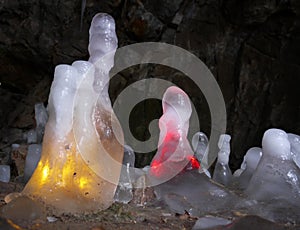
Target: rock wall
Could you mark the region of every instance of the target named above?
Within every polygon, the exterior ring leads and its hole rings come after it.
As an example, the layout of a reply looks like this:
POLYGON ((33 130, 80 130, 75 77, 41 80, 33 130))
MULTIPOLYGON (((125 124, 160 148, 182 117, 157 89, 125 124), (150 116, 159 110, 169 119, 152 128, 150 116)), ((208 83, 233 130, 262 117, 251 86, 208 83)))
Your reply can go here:
MULTIPOLYGON (((274 127, 282 128, 288 132, 300 133, 300 3, 296 0, 226 0, 158 0, 102 0, 76 1, 72 0, 56 1, 27 0, 23 1, 11 0, 1 0, 0 5, 0 121, 1 137, 0 152, 4 155, 10 144, 22 142, 24 138, 19 132, 32 128, 34 124, 33 114, 34 104, 41 101, 46 103, 55 65, 62 63, 70 63, 75 60, 87 58, 88 30, 93 15, 100 11, 110 13, 116 20, 119 46, 146 41, 162 41, 182 47, 194 53, 210 68, 221 88, 225 98, 228 117, 227 132, 232 135, 231 169, 237 169, 247 149, 252 146, 259 146, 263 133, 267 128, 274 127)), ((159 75, 171 80, 187 91, 200 112, 201 126, 205 132, 209 130, 210 116, 204 99, 186 77, 169 69, 152 65, 144 67, 134 68, 122 72, 119 78, 111 83, 110 92, 113 100, 122 89, 133 82, 146 77, 159 75)), ((159 108, 149 115, 148 109, 159 104, 158 102, 141 104, 140 112, 146 116, 138 116, 136 127, 136 135, 147 139, 147 130, 143 129, 151 118, 158 118, 161 112, 159 108)), ((137 160, 143 165, 149 161, 141 158, 137 160)))

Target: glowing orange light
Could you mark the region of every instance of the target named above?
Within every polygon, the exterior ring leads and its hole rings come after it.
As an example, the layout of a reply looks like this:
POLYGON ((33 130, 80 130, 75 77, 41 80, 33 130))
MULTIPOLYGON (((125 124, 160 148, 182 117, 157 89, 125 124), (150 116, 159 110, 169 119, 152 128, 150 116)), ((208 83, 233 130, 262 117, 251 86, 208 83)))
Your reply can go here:
POLYGON ((42 170, 42 182, 44 182, 47 178, 49 174, 49 166, 47 165, 45 165, 42 170))
POLYGON ((87 185, 88 181, 88 179, 83 177, 81 177, 79 181, 79 187, 82 189, 87 185))

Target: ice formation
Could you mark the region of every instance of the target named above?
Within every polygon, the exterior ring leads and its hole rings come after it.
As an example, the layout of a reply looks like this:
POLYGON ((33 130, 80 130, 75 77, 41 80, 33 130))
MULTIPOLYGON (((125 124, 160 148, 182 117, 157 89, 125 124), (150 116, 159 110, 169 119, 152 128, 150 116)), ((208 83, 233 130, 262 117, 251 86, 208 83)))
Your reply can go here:
POLYGON ((289 133, 288 135, 288 139, 290 143, 291 147, 291 153, 294 161, 299 168, 300 170, 300 136, 295 134, 289 133))
POLYGON ((36 127, 35 132, 36 130, 37 143, 41 143, 44 134, 44 130, 48 119, 48 114, 46 109, 43 104, 44 103, 38 103, 36 104, 35 105, 35 113, 36 127))
POLYGON ((193 157, 193 152, 187 139, 187 135, 189 127, 189 120, 192 111, 189 98, 184 91, 177 87, 171 86, 166 91, 163 96, 162 102, 163 114, 159 120, 159 125, 160 133, 157 152, 151 163, 150 176, 156 179, 163 181, 170 179, 183 170, 193 157))
POLYGON ((218 146, 220 150, 218 153, 217 163, 216 163, 213 175, 213 180, 217 182, 226 186, 231 182, 232 178, 232 174, 228 164, 229 163, 230 145, 231 136, 226 134, 222 134, 219 139, 218 146))
POLYGON ((237 170, 238 172, 239 173, 235 172, 234 175, 236 177, 237 185, 240 189, 244 189, 247 187, 250 180, 252 176, 255 171, 260 160, 262 155, 262 149, 258 147, 251 147, 247 152, 241 165, 241 168, 237 170))
POLYGON ((10 166, 8 165, 0 165, 0 181, 3 182, 9 182, 10 180, 10 166))
POLYGON ((208 151, 208 139, 205 133, 201 132, 196 132, 198 133, 195 133, 192 139, 192 146, 195 153, 195 155, 199 162, 202 162, 202 160, 205 155, 208 151))
POLYGON ((113 18, 106 14, 97 14, 93 19, 91 24, 89 49, 90 57, 89 61, 77 61, 70 65, 60 65, 56 66, 48 102, 48 110, 49 116, 44 135, 41 158, 35 171, 22 193, 36 199, 42 200, 46 204, 56 208, 57 212, 67 212, 72 213, 105 209, 111 205, 120 175, 123 155, 123 134, 117 119, 114 115, 108 95, 108 74, 114 63, 113 59, 117 46, 117 38, 115 32, 115 24, 113 18))
POLYGON ((205 156, 206 158, 209 150, 208 139, 205 133, 201 132, 198 132, 194 134, 192 140, 192 145, 196 159, 201 163, 201 167, 199 167, 199 171, 204 172, 210 179, 211 177, 211 175, 207 168, 209 167, 204 163, 205 161, 205 156))
POLYGON ((292 159, 290 144, 287 134, 283 130, 277 129, 269 129, 264 134, 262 142, 262 149, 263 155, 253 175, 245 192, 253 199, 261 201, 267 201, 278 202, 282 200, 294 205, 300 205, 300 173, 299 169, 292 159))
POLYGON ((40 159, 42 147, 41 144, 32 144, 28 146, 28 149, 25 162, 24 173, 24 181, 27 182, 30 178, 36 168, 38 163, 40 159))
POLYGON ((115 201, 122 203, 127 203, 131 201, 133 197, 133 195, 132 191, 134 179, 134 175, 132 175, 130 168, 134 167, 135 159, 135 155, 133 150, 130 146, 126 145, 124 145, 124 149, 123 166, 121 172, 119 183, 114 198, 115 201))
POLYGON ((233 221, 219 217, 210 216, 206 216, 198 219, 192 229, 193 230, 200 230, 205 229, 216 228, 222 226, 228 225, 233 221))

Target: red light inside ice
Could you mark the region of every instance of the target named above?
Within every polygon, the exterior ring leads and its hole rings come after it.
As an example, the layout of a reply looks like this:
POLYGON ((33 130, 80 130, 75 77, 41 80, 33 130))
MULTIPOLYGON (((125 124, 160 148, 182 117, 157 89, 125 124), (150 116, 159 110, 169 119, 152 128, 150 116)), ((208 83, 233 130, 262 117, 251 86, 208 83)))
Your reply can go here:
MULTIPOLYGON (((151 164, 151 172, 153 175, 159 177, 164 173, 166 172, 163 171, 168 169, 164 169, 164 165, 163 162, 169 159, 171 156, 176 150, 179 142, 180 136, 178 132, 169 132, 164 139, 164 140, 161 146, 161 153, 158 157, 156 156, 153 160, 151 164)), ((200 164, 196 157, 189 155, 185 157, 189 162, 186 168, 187 170, 198 169, 200 168, 200 164)))

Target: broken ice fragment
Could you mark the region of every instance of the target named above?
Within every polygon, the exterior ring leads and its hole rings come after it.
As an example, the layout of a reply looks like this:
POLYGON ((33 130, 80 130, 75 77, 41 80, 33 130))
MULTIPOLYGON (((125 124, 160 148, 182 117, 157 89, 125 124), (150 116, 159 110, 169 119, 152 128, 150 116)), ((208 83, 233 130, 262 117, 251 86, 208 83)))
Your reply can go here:
POLYGON ((39 144, 32 144, 28 146, 28 151, 26 156, 24 172, 24 181, 27 182, 30 178, 36 168, 37 165, 40 159, 42 148, 43 147, 39 144))
POLYGON ((135 155, 133 150, 130 146, 126 145, 124 145, 124 151, 123 164, 121 172, 120 179, 114 198, 115 201, 122 203, 128 203, 132 200, 133 196, 132 189, 133 177, 134 176, 129 173, 131 172, 130 168, 134 167, 135 159, 135 155))
POLYGON ((196 230, 207 229, 214 228, 230 224, 231 222, 230 220, 218 217, 210 216, 205 216, 207 217, 202 217, 198 219, 192 229, 192 230, 196 230))
POLYGON ((232 174, 228 164, 229 160, 230 148, 230 139, 231 139, 230 135, 224 134, 220 136, 218 146, 220 150, 218 153, 217 163, 216 163, 213 175, 213 180, 217 182, 226 186, 231 182, 232 178, 232 174))
POLYGON ((193 152, 187 139, 187 135, 189 127, 189 121, 192 111, 189 98, 184 91, 177 87, 173 86, 167 89, 163 96, 162 102, 163 114, 159 120, 160 133, 157 152, 151 163, 150 176, 163 181, 170 179, 183 170, 193 156, 193 152))
POLYGON ((10 166, 8 165, 0 165, 0 181, 5 182, 9 182, 10 180, 10 166))

